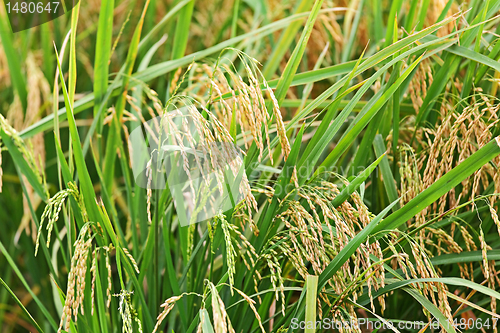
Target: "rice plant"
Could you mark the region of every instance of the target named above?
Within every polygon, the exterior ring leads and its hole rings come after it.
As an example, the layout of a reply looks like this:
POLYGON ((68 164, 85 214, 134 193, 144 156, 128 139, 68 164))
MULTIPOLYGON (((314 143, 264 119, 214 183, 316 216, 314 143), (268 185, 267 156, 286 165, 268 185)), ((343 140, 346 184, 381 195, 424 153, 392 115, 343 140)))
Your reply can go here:
POLYGON ((500 102, 500 1, 382 0, 323 0, 269 1, 211 0, 125 1, 105 0, 75 3, 62 17, 16 33, 7 0, 0 8, 0 219, 3 230, 0 234, 0 328, 2 332, 185 332, 189 333, 318 332, 497 332, 500 279, 497 268, 500 257, 500 102))

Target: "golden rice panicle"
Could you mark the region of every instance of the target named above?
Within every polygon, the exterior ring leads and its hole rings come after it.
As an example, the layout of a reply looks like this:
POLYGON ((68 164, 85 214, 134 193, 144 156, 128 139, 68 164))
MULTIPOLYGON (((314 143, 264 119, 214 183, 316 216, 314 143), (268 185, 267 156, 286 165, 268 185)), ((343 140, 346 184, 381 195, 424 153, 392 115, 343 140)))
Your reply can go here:
MULTIPOLYGON (((40 62, 36 58, 33 52, 29 51, 27 52, 25 64, 27 83, 27 107, 24 112, 18 93, 14 95, 14 101, 7 112, 6 117, 16 130, 20 131, 37 122, 44 114, 46 109, 45 106, 52 101, 51 90, 50 86, 41 69, 40 62)), ((35 172, 42 186, 46 188, 44 171, 45 161, 45 154, 44 133, 39 133, 30 138, 25 140, 19 139, 14 140, 17 146, 18 144, 27 146, 25 159, 35 172)), ((26 235, 32 235, 34 240, 36 227, 33 221, 27 217, 31 215, 28 199, 35 203, 37 203, 35 191, 29 182, 26 182, 26 195, 23 199, 23 208, 24 218, 19 226, 15 237, 18 239, 22 231, 26 231, 26 235)), ((23 149, 19 150, 24 154, 23 149)), ((7 129, 5 133, 10 133, 7 129)), ((48 192, 45 193, 49 197, 48 192)))
POLYGON ((137 264, 135 260, 128 250, 128 249, 124 247, 123 250, 126 256, 128 257, 132 264, 137 274, 140 274, 140 272, 137 264))
POLYGON ((266 91, 270 97, 272 101, 273 109, 273 113, 276 121, 277 131, 279 138, 283 151, 285 160, 287 159, 291 150, 290 144, 286 135, 286 131, 282 117, 279 104, 272 90, 264 79, 264 84, 266 88, 266 91))
POLYGON ((152 188, 152 179, 153 175, 152 168, 152 162, 153 158, 151 157, 149 161, 147 163, 146 168, 147 186, 147 211, 148 221, 150 225, 152 223, 151 212, 151 208, 152 188))
MULTIPOLYGON (((204 324, 206 319, 205 316, 205 311, 200 311, 200 322, 197 328, 197 329, 196 333, 203 333, 203 324, 204 324)), ((155 331, 152 332, 155 333, 155 331)))
MULTIPOLYGON (((45 109, 42 105, 41 94, 46 102, 51 100, 50 88, 43 74, 34 62, 32 53, 28 53, 28 57, 26 65, 29 90, 28 91, 26 112, 24 112, 18 93, 14 95, 14 101, 10 106, 5 119, 1 114, 0 117, 0 126, 11 138, 30 168, 34 171, 38 181, 41 184, 46 197, 50 197, 46 181, 44 164, 45 156, 45 148, 44 144, 43 133, 39 133, 30 139, 23 140, 20 136, 17 130, 22 130, 39 120, 43 114, 41 111, 45 109)), ((29 201, 35 204, 35 210, 38 204, 35 191, 24 175, 21 177, 25 180, 26 192, 23 198, 23 218, 17 230, 15 237, 16 243, 23 231, 35 238, 36 232, 36 227, 34 221, 30 218, 31 212, 29 201)))
POLYGON ((213 315, 213 319, 215 332, 226 333, 233 333, 235 332, 232 326, 232 324, 228 315, 224 304, 217 290, 215 285, 207 280, 204 280, 211 294, 211 299, 213 315))
MULTIPOLYGON (((413 256, 416 263, 416 272, 412 263, 407 259, 407 266, 409 266, 413 278, 438 278, 439 276, 435 271, 429 259, 426 249, 417 243, 413 243, 411 247, 413 256)), ((435 305, 439 307, 443 314, 452 322, 453 318, 447 295, 447 291, 446 287, 443 283, 433 282, 428 283, 423 283, 421 289, 423 289, 424 295, 432 301, 435 305), (434 289, 436 287, 438 299, 436 301, 434 289)))
POLYGON ((76 307, 75 312, 77 312, 79 307, 82 315, 84 314, 83 301, 84 301, 86 280, 85 282, 88 263, 87 264, 88 255, 92 242, 92 238, 88 237, 90 238, 84 242, 81 246, 81 251, 80 257, 77 263, 77 295, 76 302, 77 306, 76 307))
POLYGON ((493 221, 494 221, 497 227, 497 230, 500 236, 500 220, 498 216, 497 212, 493 206, 489 205, 490 213, 492 217, 493 221))
POLYGON ((483 265, 482 269, 485 277, 488 281, 489 277, 489 270, 487 256, 488 245, 486 244, 485 239, 484 233, 481 227, 479 228, 480 233, 479 237, 483 261, 483 265))
MULTIPOLYGON (((33 53, 29 51, 26 61, 27 83, 28 88, 27 107, 22 126, 17 129, 19 130, 23 129, 40 120, 44 113, 43 103, 44 104, 52 101, 51 87, 42 71, 39 62, 38 64, 33 53)), ((45 151, 45 143, 43 133, 38 133, 30 139, 28 141, 32 148, 33 154, 38 157, 37 166, 40 170, 44 170, 46 152, 45 151)))
MULTIPOLYGON (((442 105, 441 117, 435 129, 425 129, 429 148, 427 153, 421 155, 418 162, 419 169, 423 171, 423 190, 431 185, 444 174, 448 172, 493 139, 492 132, 499 122, 498 113, 500 106, 493 98, 479 92, 471 98, 471 102, 459 113, 452 102, 444 99, 442 105), (458 158, 455 157, 458 151, 458 158)), ((500 190, 498 173, 492 165, 486 164, 475 172, 474 176, 464 180, 462 184, 462 191, 458 194, 454 188, 429 207, 428 211, 435 211, 442 215, 446 207, 455 208, 459 203, 460 199, 468 196, 472 188, 472 197, 480 195, 480 188, 486 188, 490 183, 492 177, 495 184, 495 191, 500 190)), ((500 158, 496 157, 494 163, 500 162, 500 158)), ((492 197, 492 203, 497 199, 492 197)))
POLYGON ((112 278, 112 272, 110 262, 110 252, 112 248, 112 245, 108 246, 110 247, 106 246, 103 247, 106 252, 105 262, 107 273, 107 283, 108 281, 106 292, 107 297, 106 306, 109 308, 111 301, 112 278))
MULTIPOLYGON (((232 48, 228 48, 222 51, 213 69, 205 64, 201 66, 208 77, 198 76, 198 84, 210 86, 207 104, 213 105, 215 111, 226 128, 230 127, 234 119, 241 127, 245 145, 248 149, 250 143, 247 134, 249 132, 259 151, 259 161, 266 147, 270 146, 269 129, 271 118, 275 120, 276 128, 285 159, 287 158, 290 151, 290 147, 277 99, 259 69, 260 63, 243 52, 232 48), (245 80, 237 71, 233 63, 222 57, 223 52, 235 52, 245 69, 245 80), (266 103, 264 93, 269 97, 270 102, 266 103), (221 98, 226 94, 231 95, 229 99, 221 98), (270 110, 266 110, 269 105, 270 110)), ((268 158, 272 161, 272 152, 268 149, 268 158)))
POLYGON ((243 298, 249 305, 251 309, 254 313, 257 320, 259 324, 260 329, 262 333, 266 333, 264 327, 263 327, 261 318, 259 314, 254 305, 255 303, 255 301, 253 300, 244 293, 238 289, 237 288, 233 288, 238 292, 236 293, 240 294, 243 298))
POLYGON ((46 197, 50 197, 45 179, 44 168, 39 168, 39 164, 35 158, 34 155, 33 149, 28 148, 28 146, 24 140, 20 136, 18 132, 11 126, 6 118, 0 113, 0 127, 12 140, 15 145, 23 156, 28 165, 34 172, 39 182, 42 186, 46 197))
POLYGON ((418 169, 416 156, 412 148, 408 144, 403 144, 400 149, 401 149, 400 165, 401 185, 400 193, 401 199, 401 204, 403 205, 407 203, 422 191, 422 180, 418 169))
POLYGON ((178 300, 182 298, 182 294, 181 296, 175 296, 171 297, 164 302, 160 307, 164 308, 163 309, 162 312, 158 315, 157 320, 157 322, 154 328, 152 333, 155 333, 158 329, 163 321, 169 313, 173 308, 178 300))
POLYGON ((268 257, 267 264, 271 274, 270 278, 275 294, 276 302, 278 302, 281 296, 282 314, 285 315, 285 303, 284 286, 284 282, 282 276, 282 272, 281 267, 278 260, 278 255, 275 250, 270 250, 270 254, 268 257))
MULTIPOLYGON (((240 224, 242 228, 247 224, 249 225, 255 236, 259 236, 259 230, 253 218, 252 209, 257 210, 257 204, 254 196, 252 192, 258 192, 259 190, 252 188, 249 191, 245 190, 249 195, 246 196, 243 201, 236 205, 233 211, 232 218, 240 221, 240 224)), ((249 188, 248 180, 245 174, 243 174, 244 179, 243 180, 249 188)), ((266 192, 269 196, 269 198, 272 198, 272 192, 268 191, 266 192)))
MULTIPOLYGON (((425 22, 424 27, 428 27, 435 23, 440 15, 443 11, 446 6, 448 1, 444 0, 433 0, 429 2, 429 8, 427 12, 428 13, 425 18, 425 22)), ((454 20, 441 27, 436 33, 437 37, 442 37, 449 34, 454 30, 457 30, 456 22, 454 20)), ((460 7, 454 2, 447 12, 444 18, 448 18, 454 15, 460 11, 460 7)))
POLYGON ((90 271, 92 276, 91 289, 91 313, 92 317, 94 315, 95 287, 97 272, 96 273, 97 265, 97 253, 96 255, 97 247, 92 253, 92 263, 90 271))
MULTIPOLYGON (((286 135, 286 131, 282 117, 279 104, 272 90, 256 65, 259 64, 257 60, 253 58, 250 58, 250 62, 251 62, 255 71, 261 78, 266 91, 268 95, 272 102, 272 110, 276 124, 277 131, 280 142, 283 152, 285 160, 287 159, 289 154, 291 150, 290 144, 286 135)), ((255 81, 255 86, 259 88, 259 83, 255 76, 250 73, 249 77, 255 81)), ((262 95, 259 95, 263 104, 264 102, 262 95)))
MULTIPOLYGON (((497 313, 497 304, 496 299, 495 297, 491 297, 491 303, 490 301, 491 310, 493 313, 497 313)), ((495 333, 499 332, 498 331, 498 329, 495 324, 493 331, 495 333)))
MULTIPOLYGON (((249 131, 259 151, 259 158, 261 158, 264 147, 264 143, 261 128, 263 124, 266 137, 268 136, 268 124, 269 116, 262 106, 262 101, 260 87, 254 87, 254 81, 249 79, 248 83, 238 74, 236 70, 231 69, 232 63, 230 65, 222 63, 219 68, 209 70, 209 84, 216 92, 215 96, 207 96, 212 101, 221 97, 221 94, 230 93, 232 97, 233 101, 226 102, 222 98, 220 102, 212 102, 215 106, 221 104, 216 110, 223 110, 218 115, 225 127, 227 128, 231 125, 234 113, 235 118, 241 127, 244 138, 247 138, 245 132, 249 131), (226 79, 222 69, 228 74, 232 81, 233 89, 226 79), (228 106, 232 104, 232 109, 228 106)), ((245 139, 245 146, 249 148, 249 142, 245 139)), ((248 66, 244 66, 246 67, 248 72, 248 66)))
POLYGON ((408 87, 408 94, 412 101, 413 106, 416 112, 418 112, 420 108, 427 93, 427 88, 431 85, 433 81, 432 68, 432 63, 430 59, 426 59, 421 61, 420 65, 418 66, 412 79, 408 87))
MULTIPOLYGON (((282 270, 280 265, 280 261, 283 256, 286 256, 293 266, 302 277, 304 277, 308 274, 306 266, 302 259, 307 253, 295 237, 294 232, 298 233, 296 228, 288 224, 286 220, 282 219, 290 230, 289 235, 285 236, 277 235, 269 240, 266 247, 258 260, 263 263, 270 273, 270 280, 272 284, 275 295, 276 302, 280 301, 281 297, 282 312, 284 312, 285 308, 284 281, 282 275, 282 270), (293 251, 289 244, 293 245, 293 251)), ((258 271, 256 271, 256 276, 261 280, 262 278, 258 271)))
MULTIPOLYGON (((490 274, 490 279, 488 279, 488 287, 491 289, 495 290, 496 286, 500 285, 500 279, 496 270, 495 265, 495 261, 491 261, 491 263, 489 266, 491 271, 490 274)), ((490 305, 491 307, 491 311, 494 313, 498 313, 496 312, 497 308, 497 301, 495 297, 491 297, 490 305)), ((495 331, 493 332, 496 332, 496 328, 495 331)))
POLYGON ((177 82, 178 83, 180 76, 180 75, 182 71, 182 67, 179 67, 175 72, 170 85, 170 95, 174 95, 174 91, 178 88, 177 82))
POLYGON ((454 240, 453 236, 449 233, 442 229, 427 228, 428 231, 437 238, 437 243, 429 240, 427 240, 428 244, 437 248, 437 254, 439 255, 443 254, 440 252, 451 253, 459 253, 463 252, 463 248, 454 240), (443 247, 446 246, 446 248, 443 247))
POLYGON ((74 272, 71 268, 68 278, 68 285, 66 294, 66 298, 60 323, 58 332, 62 331, 63 323, 65 323, 64 331, 68 331, 69 329, 72 313, 72 305, 74 301, 74 291, 75 281, 74 272))
POLYGON ((90 235, 90 224, 86 223, 81 230, 77 240, 75 243, 75 248, 70 267, 68 278, 68 283, 66 295, 66 299, 64 304, 63 311, 58 331, 59 333, 65 323, 64 330, 69 331, 70 321, 74 318, 75 323, 77 320, 78 312, 78 308, 81 307, 81 312, 83 315, 83 304, 85 289, 85 277, 87 269, 87 260, 91 245, 92 239, 90 235), (75 295, 75 288, 76 290, 76 298, 75 295))
POLYGON ((258 256, 254 247, 248 240, 241 232, 236 225, 232 225, 232 231, 238 236, 235 240, 238 249, 240 254, 240 256, 249 270, 255 265, 255 261, 258 256), (250 260, 251 265, 248 264, 246 257, 250 260), (241 245, 238 240, 238 238, 241 242, 241 245))
MULTIPOLYGON (((335 184, 323 180, 313 185, 305 185, 295 190, 298 195, 303 201, 306 207, 298 201, 290 199, 288 195, 281 204, 285 206, 284 211, 276 217, 283 222, 289 235, 278 235, 270 240, 260 258, 269 270, 271 282, 276 293, 276 298, 279 299, 278 289, 282 284, 280 260, 284 255, 301 276, 305 277, 308 273, 308 268, 304 261, 308 262, 316 274, 320 274, 356 233, 363 229, 374 218, 357 194, 352 197, 355 207, 346 201, 338 208, 331 207, 330 203, 339 192, 335 184), (327 225, 327 229, 323 229, 323 223, 327 225)), ((382 264, 374 265, 365 259, 372 254, 383 258, 380 246, 377 241, 373 244, 363 244, 359 247, 354 255, 355 259, 350 259, 344 264, 339 272, 327 283, 339 294, 345 294, 346 288, 349 288, 348 294, 355 300, 362 293, 362 285, 348 286, 347 281, 356 281, 359 276, 365 272, 371 277, 368 282, 370 295, 372 288, 378 289, 384 286, 385 277, 382 264)), ((333 307, 342 306, 349 307, 344 298, 333 307)), ((320 297, 329 305, 329 299, 320 292, 320 297)), ((379 302, 384 307, 384 299, 380 297, 379 302)))
POLYGON ((210 289, 212 293, 212 299, 213 320, 214 328, 215 332, 226 333, 228 332, 228 328, 226 322, 227 314, 223 303, 214 287, 212 283, 210 283, 210 289))
MULTIPOLYGON (((464 226, 460 226, 459 230, 460 230, 463 239, 466 245, 467 251, 475 251, 477 250, 477 246, 475 242, 474 241, 472 236, 464 226)), ((473 271, 473 267, 471 262, 469 265, 465 264, 463 266, 459 264, 461 277, 469 279, 473 281, 474 277, 472 273, 473 271)))

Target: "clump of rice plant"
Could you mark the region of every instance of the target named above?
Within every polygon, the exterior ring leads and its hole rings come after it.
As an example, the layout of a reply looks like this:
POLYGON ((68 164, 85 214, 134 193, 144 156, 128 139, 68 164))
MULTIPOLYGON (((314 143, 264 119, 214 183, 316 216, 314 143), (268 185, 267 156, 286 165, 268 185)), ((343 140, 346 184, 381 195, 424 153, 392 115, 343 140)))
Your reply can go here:
POLYGON ((40 332, 158 332, 215 333, 291 332, 302 326, 307 333, 327 331, 311 323, 341 323, 338 332, 365 332, 374 323, 420 322, 425 324, 414 331, 439 328, 448 333, 461 331, 496 332, 500 247, 500 208, 499 34, 499 1, 351 1, 307 0, 254 2, 230 0, 119 3, 103 0, 97 6, 78 2, 69 15, 19 34, 9 33, 5 11, 0 9, 0 206, 3 231, 0 235, 0 330, 40 332))

